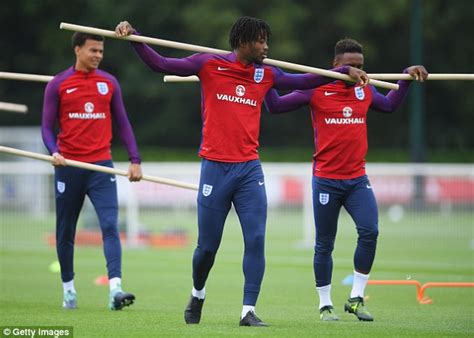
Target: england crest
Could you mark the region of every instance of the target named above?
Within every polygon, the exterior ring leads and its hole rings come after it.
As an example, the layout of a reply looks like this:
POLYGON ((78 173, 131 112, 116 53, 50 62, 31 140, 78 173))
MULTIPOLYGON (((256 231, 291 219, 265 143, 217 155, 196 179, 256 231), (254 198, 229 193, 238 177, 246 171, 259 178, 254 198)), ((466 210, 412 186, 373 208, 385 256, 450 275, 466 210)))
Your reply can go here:
POLYGON ((65 182, 57 181, 57 188, 58 192, 62 194, 63 192, 64 194, 65 188, 65 182))
POLYGON ((103 82, 97 82, 97 86, 98 92, 102 95, 107 95, 109 91, 109 89, 107 83, 103 82))
POLYGON ((205 197, 209 196, 212 192, 213 186, 211 185, 203 184, 202 193, 205 197))
POLYGON ((319 201, 322 205, 326 205, 329 201, 329 194, 327 193, 320 193, 319 196, 319 201))
POLYGON ((365 93, 362 87, 355 87, 354 89, 356 98, 359 100, 364 100, 365 96, 365 93))
POLYGON ((256 68, 255 71, 254 76, 254 80, 256 83, 260 83, 263 79, 264 75, 264 68, 256 68))

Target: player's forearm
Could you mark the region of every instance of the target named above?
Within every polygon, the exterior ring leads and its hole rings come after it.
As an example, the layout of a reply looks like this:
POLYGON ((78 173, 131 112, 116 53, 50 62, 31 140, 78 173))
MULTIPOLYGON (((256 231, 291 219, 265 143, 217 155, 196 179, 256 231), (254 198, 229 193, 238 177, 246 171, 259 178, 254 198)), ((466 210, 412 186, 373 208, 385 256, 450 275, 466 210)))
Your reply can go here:
MULTIPOLYGON (((275 81, 274 88, 278 89, 295 90, 299 89, 300 90, 313 89, 325 85, 334 81, 334 78, 322 76, 321 75, 306 73, 308 74, 293 74, 283 73, 283 75, 276 77, 275 81)), ((343 66, 336 68, 330 70, 332 71, 344 74, 348 74, 349 70, 349 66, 343 66)))
POLYGON ((113 114, 119 136, 128 153, 130 162, 133 163, 141 163, 141 159, 139 153, 136 141, 131 125, 129 121, 125 110, 122 104, 115 104, 113 114))
POLYGON ((42 136, 43 142, 46 147, 50 153, 51 154, 58 152, 59 152, 56 142, 56 138, 53 131, 54 127, 54 124, 53 127, 46 126, 45 124, 42 124, 41 129, 42 136))
POLYGON ((411 81, 401 80, 397 82, 399 86, 399 90, 392 90, 385 96, 379 93, 372 86, 373 94, 373 98, 371 108, 375 109, 382 112, 391 113, 398 109, 398 108, 406 97, 411 81))
POLYGON ((117 124, 117 130, 122 143, 126 149, 129 156, 130 162, 136 164, 140 164, 141 160, 138 149, 136 141, 130 124, 127 120, 117 124))
POLYGON ((44 97, 42 117, 41 126, 41 132, 43 141, 50 154, 57 152, 59 152, 58 147, 56 141, 56 136, 54 132, 54 129, 57 117, 57 101, 54 89, 48 86, 46 89, 44 97))
POLYGON ((132 42, 132 45, 135 51, 142 61, 152 69, 152 71, 181 76, 186 76, 193 75, 197 74, 199 70, 199 66, 190 61, 185 58, 181 59, 175 58, 168 58, 163 56, 158 53, 152 48, 144 43, 140 43, 132 42))
POLYGON ((278 92, 274 89, 270 89, 265 98, 265 104, 267 111, 273 114, 277 114, 289 112, 298 109, 308 103, 303 93, 294 92, 284 96, 279 96, 278 92))

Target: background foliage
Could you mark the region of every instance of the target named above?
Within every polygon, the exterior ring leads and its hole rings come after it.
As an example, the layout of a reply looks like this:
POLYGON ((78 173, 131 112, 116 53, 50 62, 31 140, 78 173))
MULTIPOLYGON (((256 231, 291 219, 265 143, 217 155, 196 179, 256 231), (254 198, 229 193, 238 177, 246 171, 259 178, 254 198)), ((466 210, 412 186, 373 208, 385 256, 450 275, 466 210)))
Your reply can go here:
MULTIPOLYGON (((0 21, 4 32, 0 44, 3 53, 0 59, 0 71, 46 74, 55 74, 73 64, 73 55, 70 45, 71 32, 59 30, 59 22, 68 22, 112 30, 120 20, 128 20, 145 35, 219 48, 228 49, 228 31, 238 16, 245 15, 260 17, 270 24, 274 33, 270 46, 270 57, 323 68, 331 68, 334 42, 343 37, 353 37, 365 45, 366 72, 400 72, 410 64, 410 34, 411 0, 378 1, 374 0, 293 1, 287 0, 271 1, 267 0, 234 2, 213 0, 193 1, 163 1, 139 0, 132 2, 106 0, 96 1, 22 0, 9 2, 8 6, 2 6, 0 21)), ((105 58, 101 67, 117 76, 121 83, 125 101, 140 147, 148 154, 158 147, 164 152, 182 150, 194 158, 200 139, 201 124, 200 113, 200 93, 198 84, 164 84, 161 74, 151 72, 135 55, 128 43, 108 39, 106 43, 105 58)), ((428 160, 445 160, 472 161, 474 138, 472 131, 474 99, 472 82, 431 81, 423 85, 425 98, 425 141, 428 160)), ((432 73, 473 73, 472 60, 474 49, 470 27, 474 10, 474 2, 467 0, 448 1, 436 0, 423 0, 423 63, 432 73)), ((308 160, 312 151, 312 133, 308 108, 295 113, 273 116, 263 113, 261 143, 262 149, 301 150, 302 160, 308 160)), ((404 159, 409 147, 409 100, 393 115, 369 113, 369 144, 377 160, 391 161, 404 159)), ((0 113, 0 125, 39 125, 44 84, 15 81, 0 81, 0 100, 28 104, 31 114, 24 115, 0 113)), ((158 48, 162 55, 180 57, 189 55, 185 52, 158 48)))

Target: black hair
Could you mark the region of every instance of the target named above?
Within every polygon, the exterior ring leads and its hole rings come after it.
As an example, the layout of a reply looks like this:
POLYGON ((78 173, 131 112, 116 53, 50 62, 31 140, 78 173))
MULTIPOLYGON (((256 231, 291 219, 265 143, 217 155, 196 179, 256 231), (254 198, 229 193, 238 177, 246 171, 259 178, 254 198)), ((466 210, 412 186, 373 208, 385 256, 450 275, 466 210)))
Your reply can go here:
POLYGON ((363 54, 363 46, 357 41, 353 39, 347 38, 346 38, 339 40, 336 44, 334 50, 334 55, 336 56, 341 55, 345 53, 358 53, 363 54))
POLYGON ((260 19, 246 16, 242 16, 234 24, 230 32, 229 37, 229 42, 232 49, 238 48, 241 44, 249 42, 255 42, 260 38, 264 38, 268 41, 271 35, 271 30, 268 24, 264 21, 260 19))
POLYGON ((88 39, 98 41, 104 41, 104 37, 99 35, 89 34, 87 33, 75 32, 72 37, 71 42, 72 40, 72 46, 74 49, 77 45, 78 46, 80 47, 84 45, 88 39))

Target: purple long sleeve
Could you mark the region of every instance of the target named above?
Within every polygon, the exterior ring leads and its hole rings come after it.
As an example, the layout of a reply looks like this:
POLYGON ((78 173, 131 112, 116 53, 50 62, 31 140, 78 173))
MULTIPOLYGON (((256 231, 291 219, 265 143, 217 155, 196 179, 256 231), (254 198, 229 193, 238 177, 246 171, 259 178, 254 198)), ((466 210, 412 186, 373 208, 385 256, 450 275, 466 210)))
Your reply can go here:
MULTIPOLYGON (((373 97, 372 102, 370 107, 381 112, 390 113, 395 111, 400 105, 403 101, 407 94, 410 85, 412 81, 406 80, 400 80, 396 83, 399 85, 399 90, 392 90, 385 96, 380 93, 376 90, 374 86, 370 86, 372 93, 373 97)), ((403 73, 407 73, 405 69, 403 73)))
POLYGON ((58 118, 59 106, 59 86, 65 77, 69 76, 73 71, 69 69, 58 75, 47 84, 44 94, 41 129, 43 141, 50 154, 59 152, 55 131, 55 125, 58 118))
POLYGON ((122 94, 120 86, 117 80, 111 76, 107 77, 113 81, 115 89, 111 102, 111 111, 113 119, 116 125, 119 136, 128 153, 130 162, 133 163, 141 163, 141 159, 139 154, 137 145, 131 125, 128 119, 126 111, 123 102, 122 94))
POLYGON ((132 45, 140 59, 152 69, 152 71, 181 76, 197 75, 204 63, 212 54, 199 53, 183 58, 170 58, 164 57, 155 51, 154 49, 143 43, 132 42, 132 45))
MULTIPOLYGON (((286 73, 278 68, 274 67, 275 81, 273 87, 277 89, 292 90, 298 89, 300 90, 313 89, 320 86, 333 82, 335 80, 332 78, 323 76, 309 73, 303 74, 294 74, 286 73)), ((344 66, 336 68, 330 70, 332 71, 347 74, 349 73, 349 66, 344 66)))
POLYGON ((307 90, 303 91, 297 90, 283 96, 279 96, 278 92, 274 89, 270 89, 267 94, 265 98, 265 105, 268 112, 275 114, 283 113, 295 110, 303 106, 308 105, 310 101, 314 91, 314 89, 307 90))

